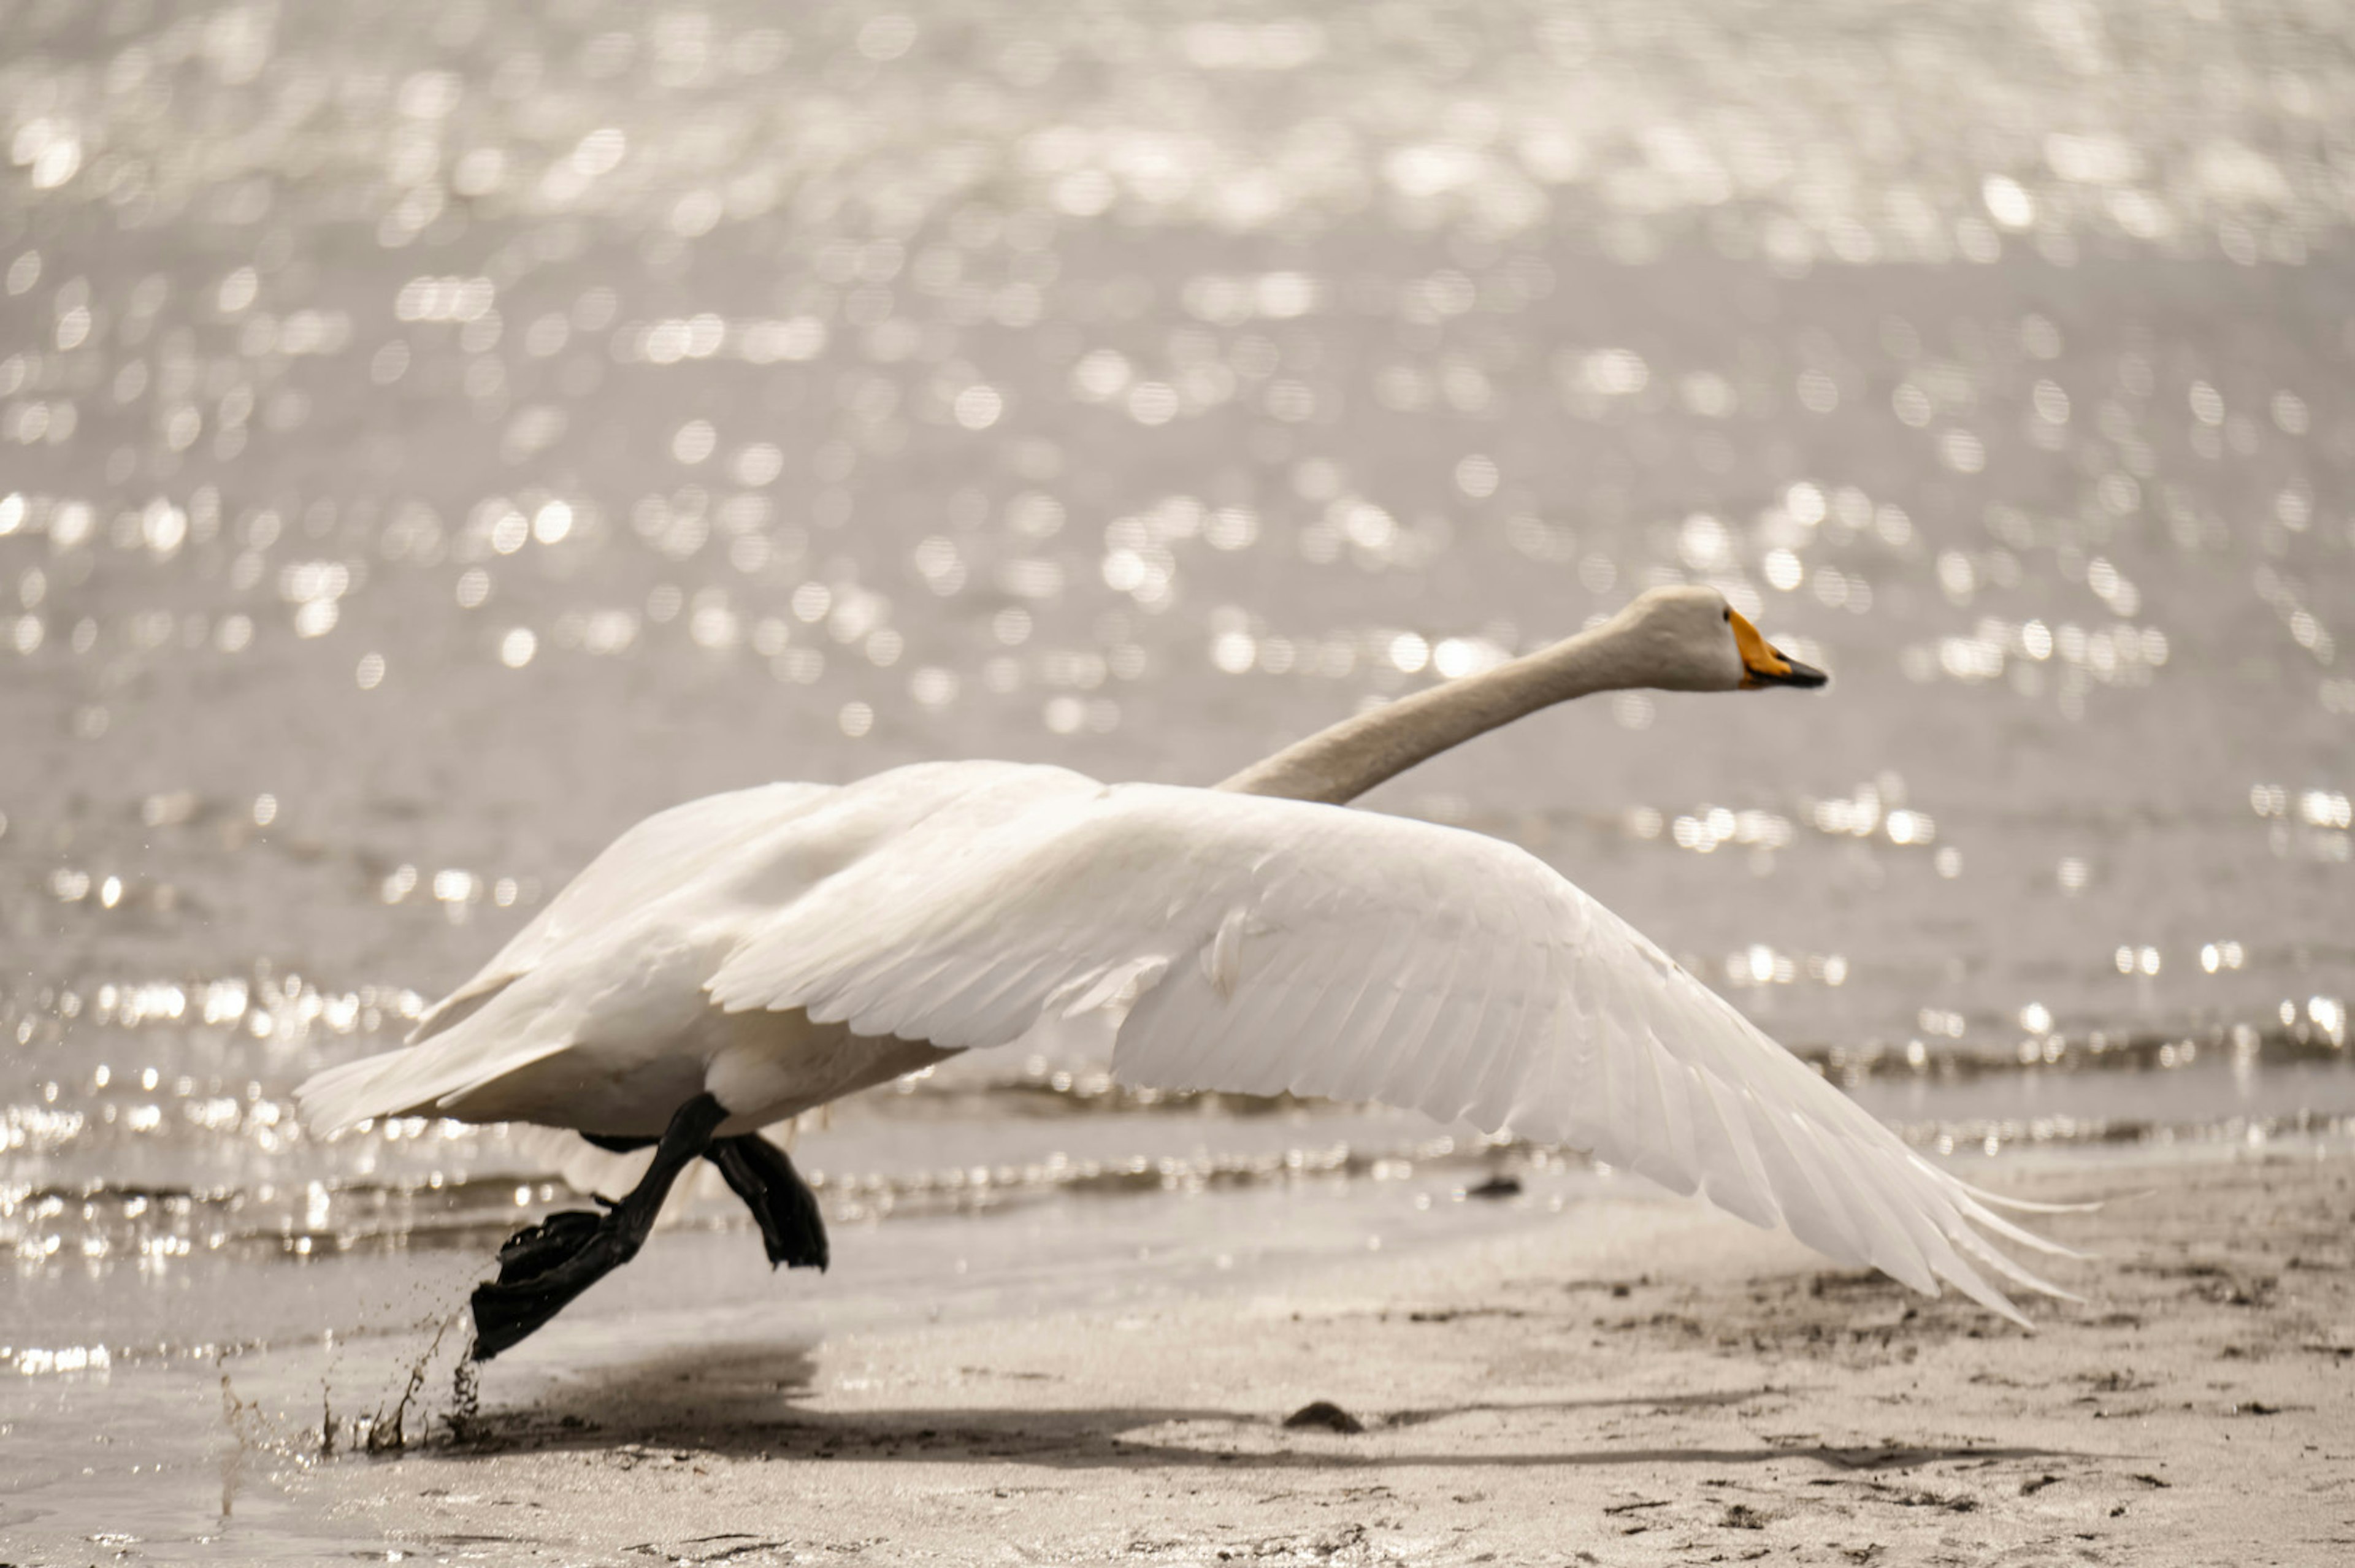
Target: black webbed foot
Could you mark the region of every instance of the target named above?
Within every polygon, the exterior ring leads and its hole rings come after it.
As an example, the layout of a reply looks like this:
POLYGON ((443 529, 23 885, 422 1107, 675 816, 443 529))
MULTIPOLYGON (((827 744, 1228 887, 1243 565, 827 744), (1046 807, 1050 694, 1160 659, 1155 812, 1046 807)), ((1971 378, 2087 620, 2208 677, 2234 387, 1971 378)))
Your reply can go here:
POLYGON ((569 1221, 553 1238, 535 1240, 526 1273, 503 1260, 499 1281, 476 1286, 470 1303, 476 1329, 473 1360, 486 1360, 537 1330, 600 1278, 634 1256, 645 1239, 621 1219, 618 1211, 602 1216, 574 1211, 550 1218, 569 1221))
POLYGON ((470 1301, 476 1331, 473 1360, 488 1360, 528 1336, 604 1275, 630 1260, 642 1246, 678 1172, 710 1147, 712 1132, 726 1119, 727 1111, 708 1093, 687 1102, 674 1115, 648 1170, 636 1188, 602 1215, 580 1211, 561 1211, 517 1233, 501 1249, 499 1279, 475 1287, 470 1301))
POLYGON ((497 1255, 499 1266, 498 1284, 507 1285, 536 1277, 570 1260, 591 1241, 605 1216, 596 1212, 579 1211, 551 1212, 536 1224, 522 1229, 503 1244, 497 1255))
POLYGON ((765 1253, 773 1265, 827 1269, 831 1255, 819 1203, 783 1151, 754 1133, 714 1141, 705 1156, 719 1167, 730 1186, 751 1210, 762 1232, 765 1253))

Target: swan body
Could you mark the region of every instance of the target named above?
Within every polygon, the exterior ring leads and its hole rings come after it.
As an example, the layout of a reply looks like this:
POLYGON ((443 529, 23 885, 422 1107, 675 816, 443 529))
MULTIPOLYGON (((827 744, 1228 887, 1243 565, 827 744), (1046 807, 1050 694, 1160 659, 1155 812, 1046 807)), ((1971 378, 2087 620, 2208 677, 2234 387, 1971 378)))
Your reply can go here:
POLYGON ((1934 1295, 1944 1281, 2015 1321, 2019 1315, 1988 1276, 2050 1292, 1981 1235, 2056 1250, 1993 1212, 1994 1200, 1933 1166, 1607 910, 1529 854, 1487 836, 1332 805, 1429 753, 1594 680, 1598 642, 1612 682, 1649 667, 1733 688, 1782 674, 1785 684, 1821 684, 1822 677, 1782 658, 1707 590, 1650 595, 1620 622, 1539 656, 1349 721, 1212 789, 1100 782, 1061 768, 981 761, 912 764, 843 786, 783 783, 698 800, 648 818, 615 841, 475 976, 424 1015, 406 1049, 324 1072, 299 1090, 305 1119, 322 1131, 400 1114, 528 1122, 651 1142, 692 1097, 709 1096, 719 1137, 750 1130, 962 1051, 1001 1049, 1057 1020, 1098 1013, 1115 1025, 1114 1077, 1140 1086, 1375 1100, 1541 1142, 1567 1144, 1934 1295), (1660 613, 1694 640, 1722 643, 1720 664, 1640 658, 1660 613))

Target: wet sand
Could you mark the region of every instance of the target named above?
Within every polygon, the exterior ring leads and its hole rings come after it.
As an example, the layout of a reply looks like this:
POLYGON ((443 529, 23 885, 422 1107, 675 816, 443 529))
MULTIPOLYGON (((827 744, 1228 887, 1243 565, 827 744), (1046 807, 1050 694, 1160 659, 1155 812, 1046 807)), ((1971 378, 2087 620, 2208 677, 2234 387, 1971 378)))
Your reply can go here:
POLYGON ((2103 1259, 2058 1269, 2087 1299, 2036 1306, 2034 1336, 1951 1300, 1926 1302, 1878 1276, 1821 1271, 1799 1247, 1678 1201, 1630 1190, 1584 1204, 1560 1223, 1319 1269, 1255 1294, 929 1329, 838 1335, 816 1345, 698 1345, 569 1384, 495 1364, 466 1435, 393 1461, 343 1461, 314 1476, 333 1528, 416 1556, 483 1562, 1133 1561, 1633 1563, 1636 1562, 2326 1563, 2355 1548, 2355 1161, 2343 1145, 2065 1161, 2006 1173, 2021 1196, 2137 1195, 2045 1228, 2103 1259), (1288 1428, 1287 1415, 1328 1400, 1365 1429, 1288 1428), (540 1384, 513 1403, 501 1383, 540 1384))

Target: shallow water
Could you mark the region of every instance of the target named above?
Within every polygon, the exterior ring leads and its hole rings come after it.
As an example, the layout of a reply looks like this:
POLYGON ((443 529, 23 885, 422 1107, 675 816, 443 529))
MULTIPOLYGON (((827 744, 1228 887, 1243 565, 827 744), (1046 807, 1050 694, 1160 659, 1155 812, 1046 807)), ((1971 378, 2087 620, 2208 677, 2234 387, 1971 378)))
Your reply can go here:
MULTIPOLYGON (((69 6, 2 5, 0 230, 0 1211, 5 1357, 66 1429, 93 1417, 53 1351, 156 1354, 216 1420, 210 1355, 442 1308, 517 1215, 565 1200, 549 1140, 416 1123, 321 1146, 293 1126, 288 1092, 314 1069, 385 1047, 624 825, 676 799, 774 777, 842 779, 922 757, 1058 761, 1107 777, 1204 783, 1360 705, 1545 644, 1658 581, 1709 581, 1836 684, 1820 696, 1625 696, 1545 714, 1387 785, 1369 804, 1502 834, 1555 863, 1934 1149, 2295 1134, 2355 1111, 2344 1000, 2355 987, 2355 681, 2339 655, 2355 592, 2346 34, 2327 10, 2040 3, 1981 7, 1656 5, 1320 8, 1226 21, 1142 3, 1016 18, 962 6, 772 8, 69 6)), ((1007 1052, 809 1134, 839 1225, 885 1210, 910 1259, 987 1208, 1092 1215, 1091 1187, 1219 1181, 1313 1253, 1326 1228, 1296 1172, 1413 1158, 1443 1130, 1373 1113, 1134 1104, 1093 1090, 1084 1063, 1007 1052)), ((71 1468, 17 1482, 3 1507, 77 1495, 71 1468)), ((1128 1193, 1129 1211, 1185 1235, 1192 1209, 1128 1193)), ((905 1307, 882 1283, 848 1297, 861 1313, 905 1307)), ((47 1429, 0 1404, 0 1442, 47 1429)))

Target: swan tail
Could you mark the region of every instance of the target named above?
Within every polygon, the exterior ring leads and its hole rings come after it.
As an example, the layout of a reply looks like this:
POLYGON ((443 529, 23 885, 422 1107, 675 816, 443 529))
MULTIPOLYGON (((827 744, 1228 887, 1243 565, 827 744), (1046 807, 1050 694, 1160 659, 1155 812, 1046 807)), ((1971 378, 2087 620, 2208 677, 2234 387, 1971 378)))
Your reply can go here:
POLYGON ((405 1048, 321 1072, 297 1087, 295 1093, 304 1122, 315 1133, 326 1136, 370 1118, 449 1115, 453 1104, 497 1081, 569 1048, 572 1041, 557 1037, 502 1051, 487 1060, 469 1061, 460 1053, 443 1053, 432 1046, 405 1048))
POLYGON ((382 1104, 377 1083, 409 1053, 404 1050, 374 1055, 322 1071, 303 1083, 295 1092, 303 1122, 316 1134, 329 1136, 370 1117, 392 1114, 392 1108, 382 1104))

